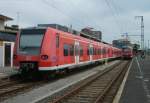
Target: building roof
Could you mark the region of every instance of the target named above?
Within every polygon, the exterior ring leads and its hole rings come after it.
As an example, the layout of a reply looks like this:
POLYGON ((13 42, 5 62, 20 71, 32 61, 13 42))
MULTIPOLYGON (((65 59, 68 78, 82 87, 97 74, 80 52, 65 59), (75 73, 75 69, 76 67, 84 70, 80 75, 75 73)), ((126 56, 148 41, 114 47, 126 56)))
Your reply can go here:
POLYGON ((6 21, 11 20, 13 20, 13 18, 8 17, 1 14, 0 15, 0 20, 6 21))

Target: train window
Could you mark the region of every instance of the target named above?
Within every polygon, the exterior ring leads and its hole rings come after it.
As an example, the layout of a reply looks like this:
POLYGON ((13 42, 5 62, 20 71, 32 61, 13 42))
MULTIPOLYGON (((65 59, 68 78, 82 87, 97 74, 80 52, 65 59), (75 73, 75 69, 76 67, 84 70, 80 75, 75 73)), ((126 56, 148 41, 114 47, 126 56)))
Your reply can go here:
POLYGON ((105 54, 107 54, 107 48, 105 48, 105 54))
POLYGON ((104 48, 104 54, 108 53, 107 52, 106 48, 104 48))
POLYGON ((99 55, 99 52, 97 48, 96 51, 96 55, 99 55))
POLYGON ((101 54, 103 54, 103 48, 101 48, 101 54))
POLYGON ((92 55, 95 55, 95 48, 92 49, 93 51, 92 55))
POLYGON ((110 49, 107 50, 109 55, 110 52, 110 49))
POLYGON ((90 47, 87 47, 87 55, 90 55, 90 47))
POLYGON ((97 50, 97 54, 100 55, 99 48, 97 50))
POLYGON ((102 50, 101 51, 103 55, 104 53, 104 48, 102 48, 102 50))
POLYGON ((93 47, 89 47, 89 55, 93 55, 94 48, 93 47))
POLYGON ((94 49, 95 48, 91 47, 91 55, 95 54, 94 53, 94 49))
POLYGON ((95 47, 95 55, 97 55, 97 49, 95 47))
POLYGON ((104 47, 102 50, 102 54, 106 54, 106 49, 104 47))
POLYGON ((83 49, 81 45, 80 48, 80 56, 83 56, 83 49))
POLYGON ((69 46, 66 44, 64 44, 64 56, 68 56, 68 52, 69 46))
POLYGON ((101 54, 99 52, 99 47, 97 50, 97 55, 101 54))
POLYGON ((74 45, 70 45, 70 56, 73 56, 74 54, 74 45))
POLYGON ((95 48, 93 48, 93 53, 91 54, 95 55, 95 48))
POLYGON ((94 55, 96 55, 96 48, 94 48, 94 55))
POLYGON ((99 55, 101 55, 101 49, 99 49, 99 55))
POLYGON ((56 48, 59 48, 59 33, 56 33, 56 48))

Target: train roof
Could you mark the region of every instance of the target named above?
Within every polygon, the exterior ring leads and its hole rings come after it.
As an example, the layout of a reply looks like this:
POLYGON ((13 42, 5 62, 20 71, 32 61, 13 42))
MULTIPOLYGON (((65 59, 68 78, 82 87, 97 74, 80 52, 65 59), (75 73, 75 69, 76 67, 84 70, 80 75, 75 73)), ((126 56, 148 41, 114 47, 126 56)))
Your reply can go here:
POLYGON ((51 29, 56 30, 60 32, 64 32, 64 33, 69 35, 72 34, 71 36, 74 36, 78 39, 82 38, 83 39, 87 41, 91 40, 89 41, 92 43, 96 43, 97 42, 109 47, 112 47, 118 49, 120 49, 113 46, 111 45, 113 44, 110 44, 104 41, 102 41, 96 38, 86 34, 82 32, 77 32, 79 31, 74 30, 74 33, 70 32, 69 33, 69 29, 67 32, 67 28, 64 26, 59 25, 58 27, 53 26, 56 24, 52 25, 54 24, 51 25, 50 23, 49 25, 45 24, 38 24, 38 26, 25 28, 24 28, 20 30, 32 29, 43 30, 47 29, 51 29))

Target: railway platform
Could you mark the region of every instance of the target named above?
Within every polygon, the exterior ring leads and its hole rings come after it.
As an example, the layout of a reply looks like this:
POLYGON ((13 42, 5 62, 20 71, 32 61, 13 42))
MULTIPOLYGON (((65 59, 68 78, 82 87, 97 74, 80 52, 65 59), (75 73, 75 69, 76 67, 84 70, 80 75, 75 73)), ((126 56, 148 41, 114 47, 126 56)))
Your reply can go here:
POLYGON ((0 67, 0 79, 5 78, 6 78, 12 75, 17 74, 17 71, 12 70, 12 68, 10 67, 0 67))
POLYGON ((122 89, 123 87, 122 91, 121 88, 118 93, 121 92, 120 94, 121 94, 118 100, 119 101, 115 101, 114 99, 114 103, 150 103, 150 57, 145 57, 147 58, 143 59, 139 56, 140 57, 135 57, 132 61, 132 62, 129 72, 126 77, 126 81, 123 86, 122 89))

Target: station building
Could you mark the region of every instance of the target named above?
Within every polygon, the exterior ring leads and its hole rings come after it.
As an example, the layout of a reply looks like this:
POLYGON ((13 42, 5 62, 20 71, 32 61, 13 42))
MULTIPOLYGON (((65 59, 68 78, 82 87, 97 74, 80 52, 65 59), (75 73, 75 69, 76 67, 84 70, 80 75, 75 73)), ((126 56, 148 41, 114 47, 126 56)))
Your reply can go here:
POLYGON ((133 47, 132 43, 127 39, 119 39, 117 40, 113 40, 112 45, 113 43, 113 47, 114 46, 121 49, 125 47, 133 47))
POLYGON ((2 15, 0 13, 0 58, 1 56, 0 61, 0 67, 12 67, 13 65, 13 49, 16 36, 17 30, 18 32, 18 27, 17 25, 7 26, 6 23, 8 21, 14 20, 10 17, 6 17, 8 16, 2 15))

